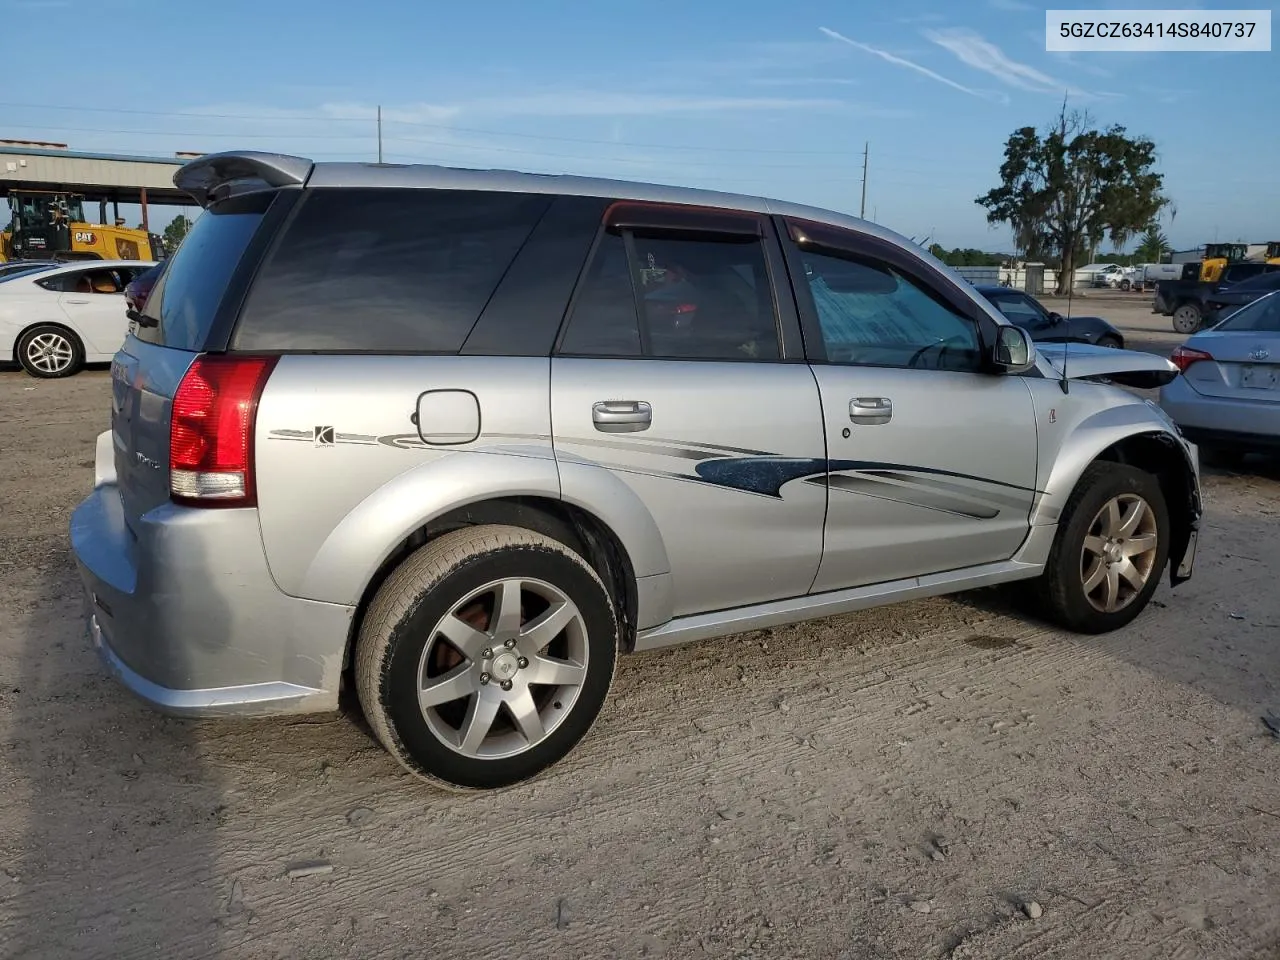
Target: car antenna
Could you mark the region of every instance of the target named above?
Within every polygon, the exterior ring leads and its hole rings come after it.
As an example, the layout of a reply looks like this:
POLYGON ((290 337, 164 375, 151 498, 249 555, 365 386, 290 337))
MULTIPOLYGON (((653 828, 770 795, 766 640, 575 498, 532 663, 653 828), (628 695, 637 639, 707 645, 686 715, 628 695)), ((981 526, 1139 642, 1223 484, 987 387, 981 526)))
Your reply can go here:
POLYGON ((1062 373, 1060 381, 1060 388, 1064 394, 1069 394, 1068 365, 1068 357, 1071 340, 1071 321, 1074 286, 1074 269, 1068 279, 1067 312, 1065 319, 1066 329, 1066 339, 1064 343, 1064 349, 1062 367, 1062 373))

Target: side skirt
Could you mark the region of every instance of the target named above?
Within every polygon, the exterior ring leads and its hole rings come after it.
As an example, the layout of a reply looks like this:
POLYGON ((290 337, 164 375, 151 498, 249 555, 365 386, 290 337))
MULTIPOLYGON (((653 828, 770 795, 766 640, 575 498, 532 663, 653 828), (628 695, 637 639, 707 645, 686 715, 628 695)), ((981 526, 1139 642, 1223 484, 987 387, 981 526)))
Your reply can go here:
POLYGON ((959 592, 1038 576, 1044 565, 1008 560, 955 571, 940 573, 715 612, 676 618, 660 626, 638 632, 634 650, 640 652, 842 614, 893 603, 959 592))

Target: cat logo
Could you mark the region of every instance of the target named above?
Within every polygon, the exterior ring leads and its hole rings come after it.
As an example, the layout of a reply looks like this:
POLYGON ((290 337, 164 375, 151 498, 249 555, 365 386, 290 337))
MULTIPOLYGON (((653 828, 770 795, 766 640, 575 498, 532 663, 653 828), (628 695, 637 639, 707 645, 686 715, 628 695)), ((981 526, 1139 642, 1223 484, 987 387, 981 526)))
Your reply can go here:
POLYGON ((335 432, 333 426, 315 426, 313 431, 314 445, 317 447, 328 447, 334 445, 335 441, 335 432))
POLYGON ((93 245, 96 241, 95 233, 88 231, 76 231, 74 234, 74 242, 89 245, 93 245))

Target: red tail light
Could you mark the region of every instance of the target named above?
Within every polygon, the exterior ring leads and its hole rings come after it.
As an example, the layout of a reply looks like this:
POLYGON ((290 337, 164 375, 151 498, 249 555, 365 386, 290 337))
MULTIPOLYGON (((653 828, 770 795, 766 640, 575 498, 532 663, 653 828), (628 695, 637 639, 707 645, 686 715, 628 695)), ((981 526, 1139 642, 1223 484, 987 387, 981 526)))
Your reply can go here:
POLYGON ((170 434, 170 492, 173 502, 193 506, 243 507, 256 505, 253 456, 253 436, 259 397, 278 358, 202 355, 192 362, 173 398, 170 434))
POLYGON ((1212 355, 1206 352, 1185 347, 1181 345, 1175 348, 1171 356, 1172 362, 1184 373, 1194 363, 1205 360, 1213 361, 1212 355))

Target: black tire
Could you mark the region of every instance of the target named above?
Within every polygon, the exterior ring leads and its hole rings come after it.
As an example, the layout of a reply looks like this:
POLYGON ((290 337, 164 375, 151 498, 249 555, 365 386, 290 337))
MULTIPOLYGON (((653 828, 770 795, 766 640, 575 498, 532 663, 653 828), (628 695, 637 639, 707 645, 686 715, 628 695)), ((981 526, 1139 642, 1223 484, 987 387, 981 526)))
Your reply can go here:
POLYGON ((1131 281, 1127 279, 1124 279, 1119 282, 1119 289, 1126 292, 1130 290, 1132 285, 1131 281))
POLYGON ((1128 624, 1142 612, 1158 585, 1168 558, 1170 527, 1167 506, 1157 478, 1132 466, 1097 461, 1086 469, 1066 505, 1044 573, 1028 586, 1038 612, 1055 624, 1078 633, 1099 634, 1115 630, 1128 624), (1086 594, 1083 575, 1085 538, 1099 513, 1112 499, 1124 495, 1136 495, 1145 501, 1154 517, 1157 542, 1151 569, 1142 588, 1120 609, 1108 612, 1096 608, 1086 594))
POLYGON ((18 340, 15 351, 18 362, 29 375, 42 379, 54 379, 72 376, 80 371, 84 364, 85 351, 83 344, 77 335, 66 328, 53 324, 38 324, 22 332, 18 340), (70 354, 65 363, 53 366, 45 365, 34 355, 33 345, 50 338, 64 345, 70 354))
MULTIPOLYGON (((612 681, 618 650, 618 621, 613 600, 596 572, 578 555, 558 541, 519 527, 488 525, 465 528, 445 534, 411 554, 381 586, 368 609, 360 629, 354 659, 355 682, 362 709, 379 741, 410 773, 449 789, 468 790, 502 788, 533 777, 568 754, 591 728, 605 700, 612 681), (474 591, 505 578, 530 578, 550 584, 576 605, 585 631, 586 673, 567 712, 542 740, 513 755, 494 758, 468 756, 445 744, 430 725, 418 699, 419 677, 428 643, 439 643, 436 626, 474 591)), ((562 708, 559 700, 542 707, 562 708)), ((462 667, 480 669, 479 662, 462 667)))
POLYGON ((1112 335, 1104 335, 1095 342, 1097 346, 1106 348, 1119 349, 1123 349, 1123 342, 1118 338, 1112 335))

